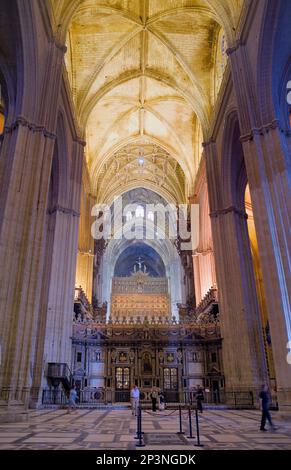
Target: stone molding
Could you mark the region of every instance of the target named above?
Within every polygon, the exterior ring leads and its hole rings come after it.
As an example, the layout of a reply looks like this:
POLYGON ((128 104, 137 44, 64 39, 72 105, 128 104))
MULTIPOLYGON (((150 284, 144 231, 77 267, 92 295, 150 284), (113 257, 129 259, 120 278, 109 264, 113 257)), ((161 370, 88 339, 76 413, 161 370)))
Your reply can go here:
POLYGON ((235 41, 234 45, 230 47, 226 50, 226 54, 229 56, 239 49, 241 47, 245 45, 245 43, 240 39, 239 39, 235 41))
POLYGON ((207 148, 207 147, 212 145, 216 143, 214 139, 210 139, 210 140, 203 142, 202 145, 203 148, 207 148))
POLYGON ((214 218, 231 213, 234 213, 242 218, 247 219, 248 217, 247 213, 244 211, 234 206, 229 206, 229 207, 222 209, 217 210, 210 212, 209 216, 212 218, 214 218))
POLYGON ((52 139, 56 139, 56 134, 48 130, 43 126, 38 125, 32 122, 31 122, 22 116, 18 116, 14 122, 9 126, 5 126, 4 133, 10 133, 12 132, 21 126, 26 127, 33 132, 41 133, 45 136, 44 137, 52 139))
POLYGON ((93 252, 91 251, 86 251, 79 249, 78 250, 78 254, 88 256, 90 257, 94 257, 95 256, 93 252))
POLYGON ((82 146, 83 147, 87 146, 86 145, 86 141, 85 141, 78 137, 77 137, 73 139, 74 142, 82 146))
POLYGON ((253 127, 249 132, 245 134, 240 137, 240 141, 243 142, 253 140, 256 135, 260 135, 262 136, 266 134, 270 131, 275 129, 279 129, 280 131, 285 133, 289 135, 290 131, 284 131, 281 127, 280 129, 280 124, 279 120, 275 119, 270 122, 265 124, 264 124, 260 127, 253 127))
POLYGON ((67 51, 67 46, 60 42, 56 37, 52 36, 51 36, 49 40, 49 43, 52 44, 59 50, 65 54, 67 51))
POLYGON ((74 217, 80 217, 80 213, 72 209, 68 208, 66 208, 58 204, 56 204, 53 208, 48 211, 48 212, 50 215, 56 212, 60 212, 68 215, 72 215, 74 217))

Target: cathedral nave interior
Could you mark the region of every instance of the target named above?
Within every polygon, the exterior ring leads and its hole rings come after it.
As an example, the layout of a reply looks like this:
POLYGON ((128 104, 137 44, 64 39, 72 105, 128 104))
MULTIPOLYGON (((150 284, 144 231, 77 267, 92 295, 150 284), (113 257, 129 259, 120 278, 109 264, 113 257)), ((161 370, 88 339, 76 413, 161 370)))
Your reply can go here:
POLYGON ((3 266, 0 272, 0 421, 14 421, 28 415, 26 411, 66 402, 68 389, 75 383, 81 403, 109 405, 129 402, 130 389, 136 383, 146 406, 153 388, 162 390, 171 405, 190 401, 194 390, 202 386, 207 403, 233 407, 237 405, 258 408, 261 383, 269 385, 275 406, 285 413, 291 410, 290 346, 291 342, 290 205, 290 101, 288 93, 291 77, 290 1, 284 0, 9 0, 0 1, 0 251, 3 266))

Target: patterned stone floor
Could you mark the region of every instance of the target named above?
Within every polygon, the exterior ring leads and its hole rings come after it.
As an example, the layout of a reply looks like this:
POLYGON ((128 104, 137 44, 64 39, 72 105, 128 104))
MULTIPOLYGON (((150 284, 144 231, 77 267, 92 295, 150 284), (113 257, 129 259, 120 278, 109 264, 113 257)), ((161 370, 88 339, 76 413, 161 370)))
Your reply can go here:
MULTIPOLYGON (((0 424, 0 449, 101 449, 135 449, 136 440, 134 440, 136 425, 135 418, 131 416, 130 410, 119 409, 89 410, 82 409, 69 414, 64 410, 49 410, 31 411, 28 423, 0 424)), ((276 432, 269 431, 264 433, 259 431, 260 411, 214 410, 207 410, 199 417, 201 441, 204 445, 203 449, 243 449, 247 450, 258 449, 278 450, 291 449, 291 421, 277 418, 275 412, 271 413, 278 428, 276 432)), ((188 433, 187 416, 183 418, 184 428, 186 432, 184 436, 177 436, 178 426, 178 413, 166 410, 155 414, 151 412, 143 412, 143 428, 146 446, 141 449, 148 450, 160 449, 165 450, 192 450, 196 441, 187 438, 188 433)), ((193 434, 195 434, 195 425, 193 421, 193 434)))

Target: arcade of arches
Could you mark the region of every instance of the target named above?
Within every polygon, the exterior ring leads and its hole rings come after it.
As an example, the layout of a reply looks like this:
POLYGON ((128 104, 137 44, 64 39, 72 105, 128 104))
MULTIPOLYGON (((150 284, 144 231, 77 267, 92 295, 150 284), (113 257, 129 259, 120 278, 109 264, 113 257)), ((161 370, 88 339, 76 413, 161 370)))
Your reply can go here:
POLYGON ((2 0, 0 19, 0 247, 2 263, 0 289, 0 420, 17 419, 26 409, 40 407, 51 395, 60 396, 73 379, 81 391, 99 402, 127 401, 130 387, 136 382, 147 402, 152 386, 164 389, 168 401, 179 401, 199 384, 210 397, 229 404, 236 392, 254 398, 254 407, 261 384, 267 382, 281 411, 291 410, 291 280, 290 107, 287 96, 291 73, 290 0, 125 0, 2 0))

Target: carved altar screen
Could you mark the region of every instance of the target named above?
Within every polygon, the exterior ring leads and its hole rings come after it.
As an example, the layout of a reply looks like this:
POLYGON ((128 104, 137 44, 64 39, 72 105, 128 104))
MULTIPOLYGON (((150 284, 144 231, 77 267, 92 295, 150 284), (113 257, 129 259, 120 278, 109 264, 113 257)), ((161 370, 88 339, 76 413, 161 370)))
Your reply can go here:
POLYGON ((143 320, 147 317, 150 320, 153 316, 156 319, 160 317, 164 319, 169 317, 170 313, 170 306, 168 290, 168 282, 167 278, 157 278, 151 277, 146 273, 139 271, 133 273, 128 277, 117 277, 113 278, 112 286, 111 307, 111 317, 115 320, 121 320, 125 317, 129 320, 137 321, 138 319, 143 320))

